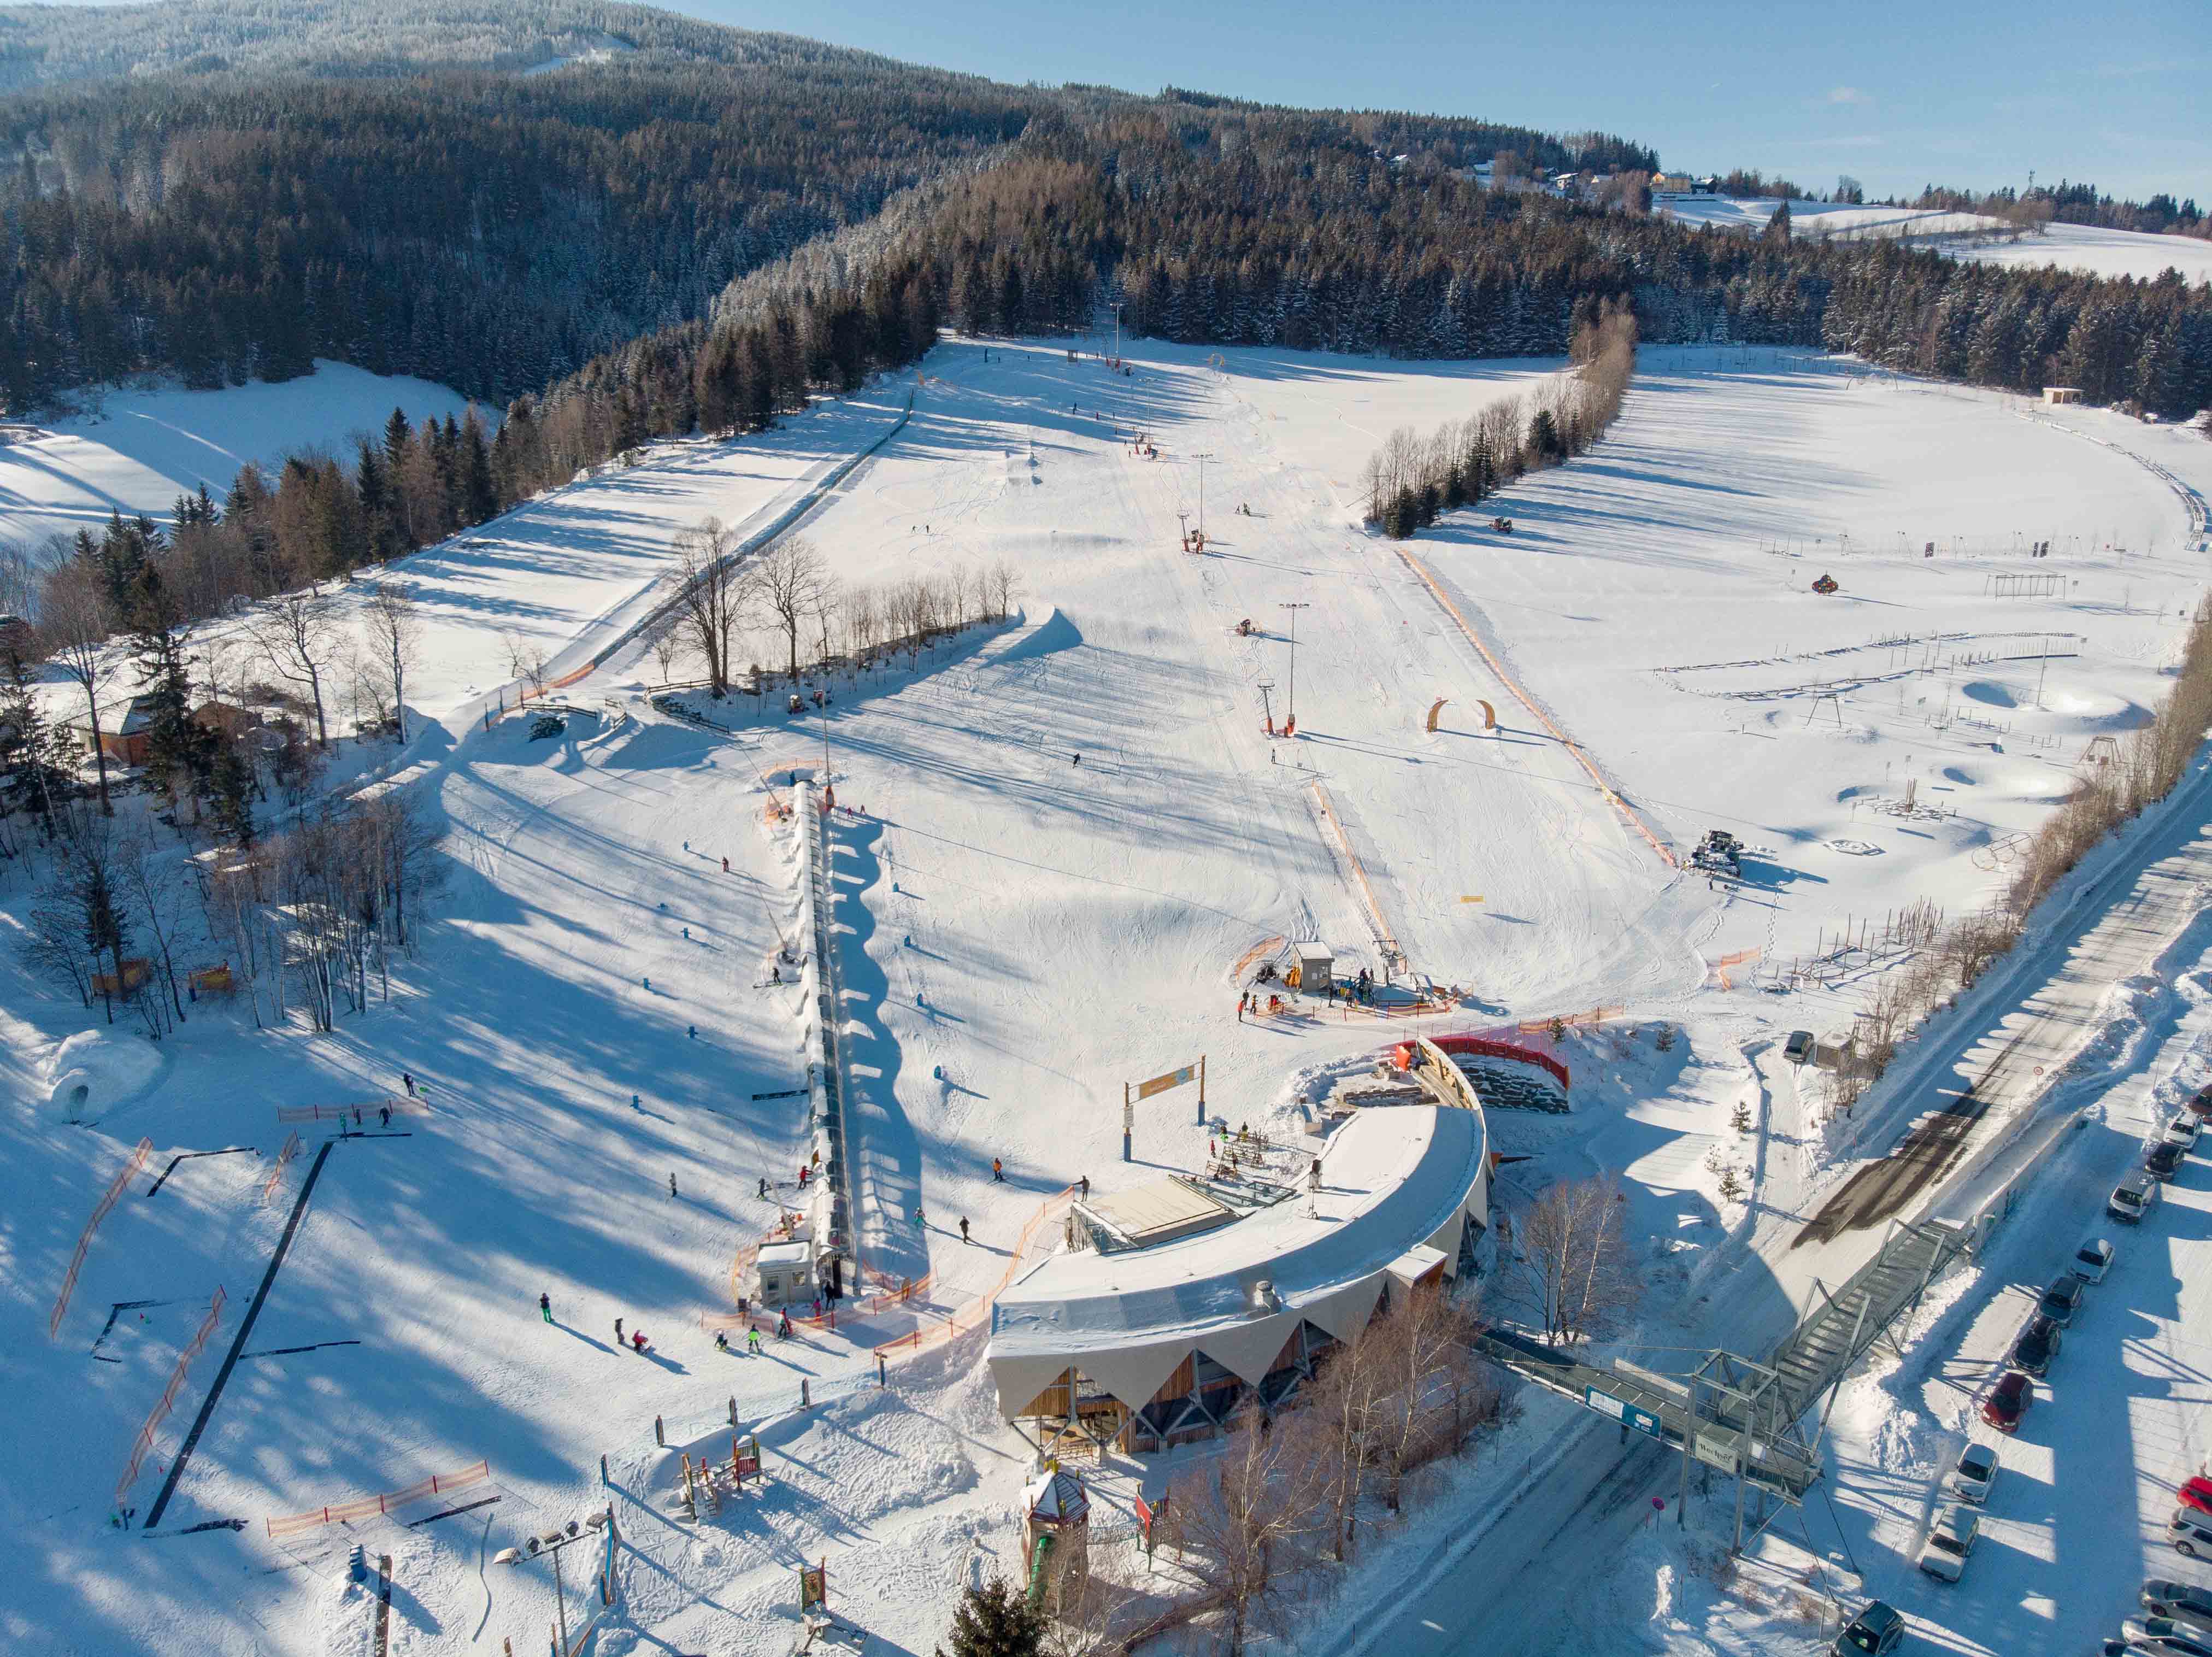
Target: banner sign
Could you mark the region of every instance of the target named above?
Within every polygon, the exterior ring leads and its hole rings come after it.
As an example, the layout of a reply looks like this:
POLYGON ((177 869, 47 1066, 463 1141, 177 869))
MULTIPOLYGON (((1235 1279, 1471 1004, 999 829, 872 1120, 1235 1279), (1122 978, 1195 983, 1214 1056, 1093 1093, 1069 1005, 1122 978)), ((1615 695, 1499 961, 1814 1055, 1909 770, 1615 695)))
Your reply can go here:
POLYGON ((1141 1100, 1194 1081, 1198 1074, 1198 1065, 1191 1064, 1139 1083, 1137 1087, 1137 1097, 1141 1100))

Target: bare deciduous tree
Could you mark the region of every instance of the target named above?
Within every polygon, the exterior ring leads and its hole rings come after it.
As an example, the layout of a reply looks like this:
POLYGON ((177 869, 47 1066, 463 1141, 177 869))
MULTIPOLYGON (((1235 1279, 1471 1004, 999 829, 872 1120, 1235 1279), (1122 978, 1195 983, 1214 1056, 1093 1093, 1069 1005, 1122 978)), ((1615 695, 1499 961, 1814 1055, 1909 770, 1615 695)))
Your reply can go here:
POLYGON ((1002 558, 994 564, 988 573, 988 584, 996 619, 1002 621, 1007 618, 1014 602, 1023 595, 1022 576, 1012 564, 1002 558))
POLYGON ((745 604, 746 583, 732 555, 731 534, 717 518, 710 517, 678 533, 672 547, 678 586, 674 624, 705 665, 711 694, 718 698, 727 694, 731 673, 731 640, 745 604))
POLYGON ((1516 1227, 1516 1252, 1507 1276, 1516 1293, 1536 1312, 1548 1338, 1556 1343, 1601 1334, 1637 1301, 1638 1288, 1626 1229, 1626 1199, 1617 1179, 1602 1173, 1585 1180, 1557 1182, 1539 1194, 1516 1227))
POLYGON ((363 610, 363 627, 370 652, 390 692, 390 716, 397 721, 398 738, 403 746, 408 739, 404 698, 407 678, 416 659, 422 625, 411 593, 396 582, 382 582, 371 585, 363 610))
POLYGON ((1224 1644, 1231 1657, 1240 1657, 1252 1635, 1269 1625, 1272 1613, 1283 1607, 1297 1573, 1314 1558, 1318 1542, 1327 1534, 1328 1507, 1322 1460, 1310 1453, 1313 1441, 1293 1429, 1295 1414, 1273 1422, 1257 1407, 1248 1407, 1237 1418, 1224 1451, 1209 1465, 1183 1475, 1171 1486, 1170 1508, 1179 1514, 1183 1540, 1198 1556, 1190 1568, 1212 1591, 1226 1620, 1224 1644))
POLYGON ((294 592, 278 595, 258 606, 247 622, 248 631, 262 659, 275 674, 306 689, 315 715, 317 746, 328 747, 323 679, 336 655, 337 639, 328 600, 314 592, 294 592))
POLYGON ((765 624, 781 633, 787 644, 788 673, 793 685, 799 684, 799 641, 801 630, 818 609, 827 580, 820 555, 811 543, 801 537, 788 537, 777 542, 752 565, 746 582, 748 602, 765 624))
POLYGON ((101 813, 112 814, 98 696, 101 648, 112 622, 111 608, 96 572, 84 563, 74 560, 55 571, 46 582, 43 598, 40 630, 53 664, 83 691, 87 704, 93 753, 97 768, 99 802, 101 813))

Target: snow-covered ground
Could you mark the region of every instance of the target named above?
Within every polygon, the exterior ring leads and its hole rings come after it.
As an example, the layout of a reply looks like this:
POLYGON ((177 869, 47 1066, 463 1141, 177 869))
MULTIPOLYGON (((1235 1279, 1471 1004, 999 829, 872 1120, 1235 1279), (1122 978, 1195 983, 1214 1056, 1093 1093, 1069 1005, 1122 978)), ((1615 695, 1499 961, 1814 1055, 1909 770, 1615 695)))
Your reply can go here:
MULTIPOLYGON (((931 1648, 957 1583, 1012 1566, 1024 1445, 997 1424, 973 1337, 863 1387, 883 1326, 811 1335, 758 1361, 717 1353, 697 1317, 729 1309, 731 1258, 775 1211, 757 1184, 796 1170, 807 1055, 799 991, 755 986, 797 917, 792 831, 763 822, 769 779, 828 759, 843 806, 832 830, 855 1151, 870 1172, 861 1225, 872 1266, 936 1276, 940 1310, 990 1287, 1044 1196, 1085 1173, 1106 1190, 1204 1154, 1187 1093, 1139 1107, 1135 1166, 1119 1161, 1120 1084, 1207 1055, 1212 1116, 1295 1126, 1322 1079, 1402 1033, 1349 1016, 1239 1021, 1234 965, 1271 936, 1321 935, 1354 971, 1394 938, 1417 972, 1467 992, 1454 1028, 1605 1006, 1629 1017, 1574 1044, 1578 1114, 1497 1120, 1515 1194, 1558 1171, 1623 1170, 1665 1287, 1742 1260, 1743 1212, 1718 1202, 1709 1159, 1763 1155, 1728 1119, 1761 1085, 1743 1050, 1803 1014, 1712 970, 1747 948, 1772 962, 1913 896, 1967 908, 2002 878, 1975 860, 2057 799, 2089 738, 2141 719, 2203 574, 2183 501, 2127 447, 2172 436, 2080 416, 2056 426, 2000 398, 1869 380, 1806 353, 1649 351, 1621 423, 1599 451, 1407 544, 1437 587, 1357 523, 1359 465, 1391 427, 1465 415, 1549 365, 1388 363, 1134 344, 1127 378, 1044 343, 950 341, 931 357, 911 423, 805 518, 839 578, 863 584, 1005 559, 1022 577, 1018 618, 836 691, 826 722, 738 699, 718 734, 656 713, 657 664, 633 646, 567 694, 629 716, 532 744, 521 721, 473 725, 483 694, 507 679, 503 631, 580 663, 651 606, 674 532, 701 517, 772 518, 896 419, 907 387, 883 386, 742 445, 672 444, 636 468, 568 488, 399 568, 433 615, 418 710, 444 716, 413 789, 447 832, 444 916, 394 996, 320 1038, 204 1006, 168 1043, 158 1084, 85 1130, 49 1122, 40 1060, 88 1016, 0 962, 0 1295, 24 1335, 0 1355, 0 1399, 27 1445, 0 1514, 27 1545, 0 1593, 0 1630, 19 1648, 272 1650, 356 1649, 374 1607, 342 1581, 346 1529, 272 1542, 258 1523, 489 1459, 497 1503, 424 1524, 442 1503, 368 1522, 358 1538, 395 1559, 394 1650, 540 1638, 554 1611, 547 1569, 486 1568, 486 1553, 612 1499, 623 1526, 629 1605, 602 1650, 784 1651, 799 1559, 830 1558, 833 1604, 894 1647, 931 1648), (263 1202, 280 1106, 374 1097, 407 1070, 428 1086, 433 1113, 336 1146, 213 1422, 153 1537, 102 1525, 131 1436, 219 1282, 231 1301, 134 1490, 141 1516, 269 1261, 305 1161, 263 1202), (1675 848, 1723 824, 1759 848, 1735 897, 1672 868, 1478 651, 1462 624, 1675 848), (769 1490, 695 1527, 671 1515, 677 1449, 726 1451, 729 1399, 769 1444, 769 1490), (156 1160, 199 1149, 149 1198, 143 1178, 103 1226, 57 1343, 40 1327, 86 1212, 141 1133, 156 1160), (1996 598, 1996 574, 2057 576, 2049 597, 1996 598), (1206 554, 1178 550, 1179 514, 1199 513, 1202 454, 1206 554), (615 1316, 653 1337, 652 1356, 613 1351, 615 1316), (1270 739, 1291 696, 1293 624, 1298 739, 1270 739), (1880 814, 1913 777, 1922 816, 1880 814), (790 1414, 802 1376, 830 1404, 790 1414)), ((1172 1469, 1121 1463, 1102 1482, 1109 1510, 1172 1469)))
MULTIPOLYGON (((2015 234, 2002 219, 1966 212, 1791 202, 1794 235, 1850 240, 1879 237, 1904 239, 1974 262, 2034 268, 2052 265, 2109 277, 2155 278, 2171 267, 2193 286, 2212 279, 2212 241, 2054 222, 2034 233, 2015 234)), ((1755 230, 1765 228, 1778 203, 1771 199, 1680 196, 1658 202, 1654 211, 1687 223, 1755 230)))
POLYGON ((448 387, 407 376, 380 376, 340 362, 323 361, 313 375, 282 382, 195 392, 174 386, 83 393, 86 411, 48 423, 10 423, 0 445, 0 540, 40 550, 52 535, 72 536, 79 527, 99 531, 113 510, 166 519, 176 498, 206 486, 219 504, 240 467, 251 461, 269 468, 292 454, 319 446, 346 456, 355 433, 379 434, 395 406, 414 422, 462 415, 468 400, 448 387))

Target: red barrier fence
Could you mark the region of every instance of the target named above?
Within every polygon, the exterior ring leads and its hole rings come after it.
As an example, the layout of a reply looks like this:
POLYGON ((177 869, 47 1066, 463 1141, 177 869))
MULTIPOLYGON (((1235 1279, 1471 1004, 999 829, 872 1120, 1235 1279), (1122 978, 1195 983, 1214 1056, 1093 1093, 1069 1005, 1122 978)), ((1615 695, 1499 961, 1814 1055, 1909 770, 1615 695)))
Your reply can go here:
POLYGON ((282 1538, 333 1523, 379 1515, 434 1495, 441 1495, 489 1481, 489 1460, 482 1460, 453 1472, 435 1475, 399 1490, 358 1499, 287 1517, 265 1519, 264 1523, 269 1538, 282 1538))
POLYGON ((94 1233, 131 1180, 146 1168, 154 1150, 149 1138, 142 1138, 124 1168, 116 1176, 94 1208, 82 1233, 50 1317, 49 1338, 57 1337, 94 1233))
MULTIPOLYGON (((1538 1066, 1551 1074, 1565 1090, 1570 1087, 1569 1069, 1555 1057, 1536 1050, 1491 1038, 1466 1034, 1443 1034, 1429 1039, 1445 1053, 1507 1059, 1538 1066)), ((1408 1042, 1395 1048, 1395 1061, 1401 1070, 1410 1068, 1413 1045, 1408 1042)))
POLYGON ((264 1205, 272 1199, 282 1181, 286 1167, 300 1151, 301 1142, 296 1129, 288 1136, 262 1187, 261 1199, 264 1205))
POLYGON ((162 1422, 166 1419, 181 1391, 188 1369, 216 1328, 228 1296, 220 1285, 211 1297, 210 1307, 192 1338, 180 1354, 164 1391, 137 1435, 115 1492, 115 1505, 120 1508, 162 1422))

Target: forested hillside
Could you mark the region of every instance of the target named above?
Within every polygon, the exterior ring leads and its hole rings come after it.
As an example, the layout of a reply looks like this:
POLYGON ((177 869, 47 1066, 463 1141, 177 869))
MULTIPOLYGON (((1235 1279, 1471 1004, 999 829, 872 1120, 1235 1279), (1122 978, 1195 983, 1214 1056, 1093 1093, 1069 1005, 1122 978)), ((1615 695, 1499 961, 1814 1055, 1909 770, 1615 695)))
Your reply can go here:
MULTIPOLYGON (((431 74, 375 71, 365 46, 343 76, 296 71, 356 38, 348 6, 330 31, 291 38, 282 75, 175 75, 24 93, 0 102, 0 395, 19 412, 73 387, 144 369, 173 369, 195 386, 302 374, 317 355, 441 381, 508 409, 489 446, 471 426, 384 456, 315 457, 246 484, 235 522, 195 525, 277 553, 225 552, 188 584, 207 601, 339 571, 459 527, 655 436, 760 428, 808 398, 919 359, 945 323, 986 332, 1086 330, 1118 302, 1127 329, 1176 339, 1439 357, 1564 353, 1575 331, 1626 304, 1644 341, 1735 340, 1844 348, 1899 369, 2027 391, 2052 381, 2178 417, 2212 403, 2212 290, 1959 262, 1891 242, 1794 241, 1786 204, 1755 237, 1610 210, 1477 183, 1474 166, 1509 155, 1521 171, 1574 164, 1633 177, 1658 159, 1626 140, 1401 114, 1280 110, 1173 90, 1146 99, 1098 88, 1018 88, 617 8, 525 8, 513 24, 438 8, 478 66, 431 74), (636 25, 623 51, 544 76, 503 72, 499 64, 625 18, 636 25)), ((140 9, 161 18, 250 9, 140 9)))

